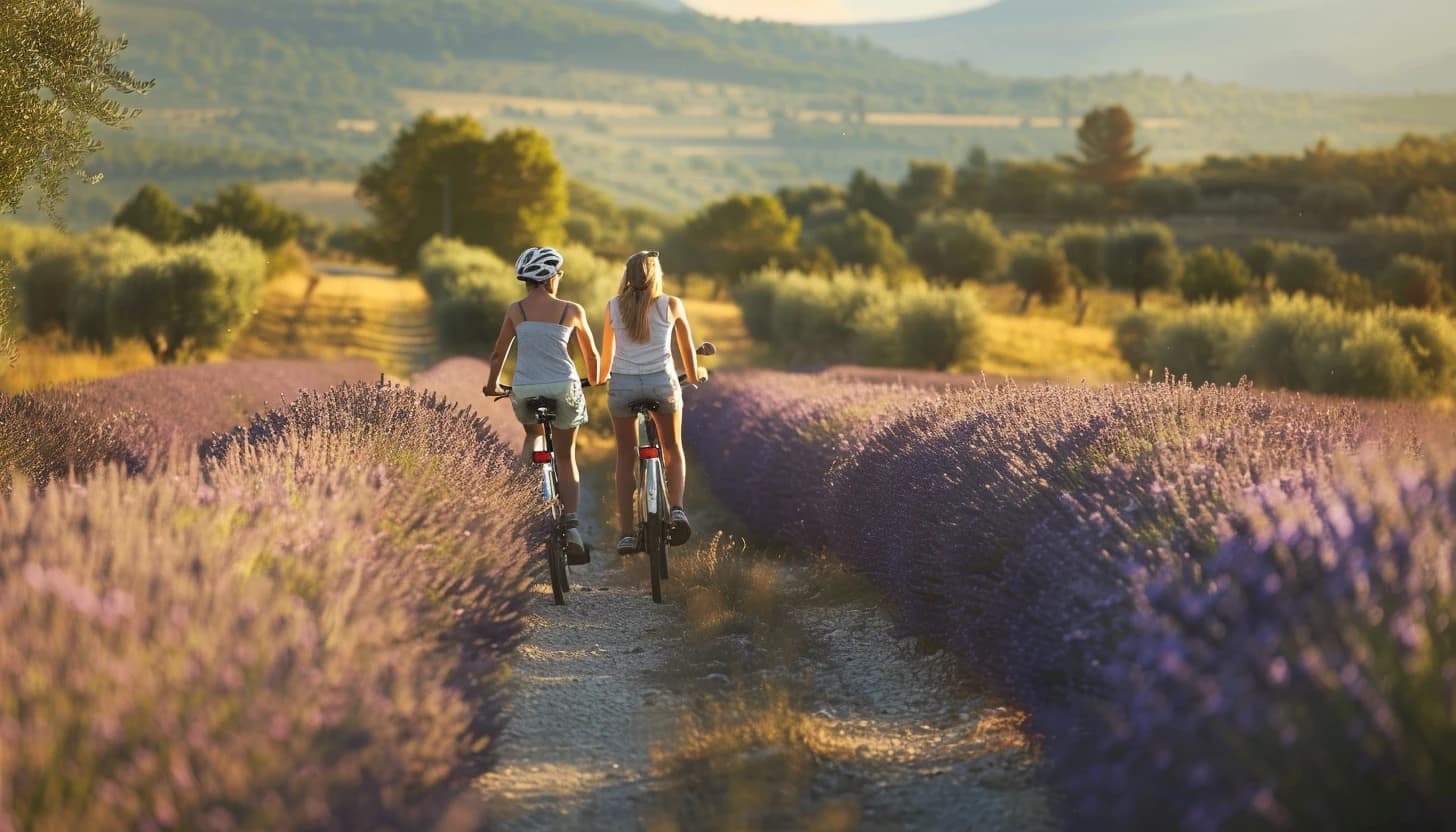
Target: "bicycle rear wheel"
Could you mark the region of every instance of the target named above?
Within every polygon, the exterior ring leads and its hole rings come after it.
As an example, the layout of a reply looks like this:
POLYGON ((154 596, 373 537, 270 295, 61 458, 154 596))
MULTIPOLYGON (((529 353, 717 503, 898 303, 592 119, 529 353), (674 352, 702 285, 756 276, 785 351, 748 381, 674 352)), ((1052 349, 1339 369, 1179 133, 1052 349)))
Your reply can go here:
POLYGON ((655 603, 662 603, 662 581, 666 579, 667 528, 659 516, 649 516, 645 525, 645 542, 650 565, 652 597, 655 603))
POLYGON ((556 605, 565 605, 565 594, 569 589, 569 579, 564 548, 558 535, 554 531, 547 544, 547 558, 554 601, 556 605))

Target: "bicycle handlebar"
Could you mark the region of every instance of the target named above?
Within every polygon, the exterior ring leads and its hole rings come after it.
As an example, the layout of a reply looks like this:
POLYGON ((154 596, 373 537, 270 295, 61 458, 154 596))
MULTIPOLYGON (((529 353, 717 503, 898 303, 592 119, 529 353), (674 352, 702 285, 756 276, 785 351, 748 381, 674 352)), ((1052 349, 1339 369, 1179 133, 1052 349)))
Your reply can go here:
MULTIPOLYGON (((499 400, 508 397, 513 389, 511 385, 499 385, 499 389, 503 391, 502 395, 494 393, 487 387, 482 387, 483 395, 499 400)), ((703 341, 695 352, 700 356, 706 357, 716 355, 717 351, 716 345, 708 341, 703 341)), ((706 379, 689 382, 687 373, 678 375, 679 384, 702 384, 706 379)), ((586 379, 580 379, 581 386, 585 389, 594 386, 586 379)))

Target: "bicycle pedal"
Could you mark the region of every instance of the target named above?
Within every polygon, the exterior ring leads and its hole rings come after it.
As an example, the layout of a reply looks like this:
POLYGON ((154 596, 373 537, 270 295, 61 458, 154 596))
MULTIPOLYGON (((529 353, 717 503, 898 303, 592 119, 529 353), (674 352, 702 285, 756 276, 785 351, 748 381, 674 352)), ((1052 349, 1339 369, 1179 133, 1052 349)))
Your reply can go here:
POLYGON ((591 564, 591 551, 590 547, 584 547, 578 551, 568 545, 567 550, 567 564, 577 566, 591 564))

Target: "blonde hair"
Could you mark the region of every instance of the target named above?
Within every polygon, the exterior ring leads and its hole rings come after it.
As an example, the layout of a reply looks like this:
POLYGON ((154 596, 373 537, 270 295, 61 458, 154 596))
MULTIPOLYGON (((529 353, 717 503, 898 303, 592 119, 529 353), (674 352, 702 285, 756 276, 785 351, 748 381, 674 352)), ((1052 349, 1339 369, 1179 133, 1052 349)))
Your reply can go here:
POLYGON ((621 319, 627 328, 627 335, 634 343, 647 343, 651 333, 648 315, 656 299, 662 295, 662 271, 659 257, 656 252, 639 252, 628 259, 618 293, 618 309, 621 319))

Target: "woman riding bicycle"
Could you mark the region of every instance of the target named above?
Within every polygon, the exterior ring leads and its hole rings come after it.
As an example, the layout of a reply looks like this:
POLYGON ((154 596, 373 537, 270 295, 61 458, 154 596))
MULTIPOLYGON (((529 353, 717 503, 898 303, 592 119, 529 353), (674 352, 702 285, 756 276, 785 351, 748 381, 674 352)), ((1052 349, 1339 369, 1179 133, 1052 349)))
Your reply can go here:
POLYGON ((542 247, 527 249, 516 262, 516 274, 528 287, 525 297, 509 307, 490 360, 490 374, 485 389, 500 396, 499 377, 513 340, 519 342, 511 395, 515 414, 525 428, 524 456, 528 461, 543 428, 525 405, 530 398, 547 397, 557 401, 556 417, 552 425, 552 439, 558 458, 559 489, 563 512, 561 527, 566 533, 568 558, 572 563, 585 562, 585 547, 578 528, 580 476, 575 453, 576 430, 589 420, 579 375, 570 355, 570 341, 573 334, 584 360, 589 382, 600 385, 600 357, 583 307, 556 297, 563 274, 564 258, 556 249, 542 247))
POLYGON ((662 294, 662 269, 657 251, 644 251, 633 255, 626 264, 618 295, 609 302, 604 325, 603 359, 610 372, 609 404, 617 445, 616 485, 621 537, 617 546, 619 554, 632 554, 640 549, 634 522, 633 499, 638 453, 637 418, 630 405, 635 401, 655 398, 661 405, 652 415, 657 425, 665 465, 671 514, 669 536, 672 545, 684 544, 692 533, 684 507, 686 468, 682 442, 681 392, 672 355, 672 340, 675 336, 689 379, 702 379, 684 304, 679 298, 662 294))

